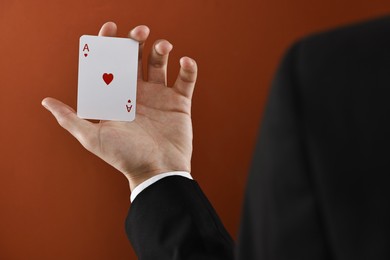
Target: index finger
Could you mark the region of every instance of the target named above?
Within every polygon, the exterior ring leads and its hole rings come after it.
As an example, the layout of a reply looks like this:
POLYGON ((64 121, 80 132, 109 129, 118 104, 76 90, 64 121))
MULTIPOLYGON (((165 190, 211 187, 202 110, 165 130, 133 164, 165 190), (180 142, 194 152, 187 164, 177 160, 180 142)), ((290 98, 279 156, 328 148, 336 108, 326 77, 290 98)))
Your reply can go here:
POLYGON ((98 34, 98 36, 104 36, 111 37, 115 37, 117 33, 117 27, 115 23, 113 22, 106 22, 101 28, 98 34))

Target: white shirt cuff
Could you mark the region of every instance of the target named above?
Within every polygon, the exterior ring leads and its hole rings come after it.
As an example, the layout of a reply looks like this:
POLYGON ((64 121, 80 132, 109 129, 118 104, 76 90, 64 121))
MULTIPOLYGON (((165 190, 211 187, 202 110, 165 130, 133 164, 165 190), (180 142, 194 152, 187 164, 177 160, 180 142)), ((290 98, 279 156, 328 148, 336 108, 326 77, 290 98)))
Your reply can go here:
POLYGON ((148 179, 140 184, 131 192, 130 200, 132 203, 138 194, 139 194, 145 189, 154 183, 166 177, 173 176, 180 176, 185 177, 191 179, 193 179, 190 173, 189 172, 179 171, 172 171, 174 172, 170 172, 162 173, 148 179))

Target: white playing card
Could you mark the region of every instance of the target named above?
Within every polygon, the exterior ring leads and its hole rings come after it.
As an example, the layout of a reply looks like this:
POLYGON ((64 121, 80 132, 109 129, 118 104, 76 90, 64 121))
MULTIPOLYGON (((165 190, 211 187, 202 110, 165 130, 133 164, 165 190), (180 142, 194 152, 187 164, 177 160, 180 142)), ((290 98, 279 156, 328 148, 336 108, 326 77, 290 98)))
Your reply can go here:
POLYGON ((94 36, 85 35, 80 37, 79 58, 78 93, 77 114, 80 118, 104 120, 131 121, 135 120, 136 102, 137 73, 138 61, 138 49, 139 43, 131 39, 125 38, 121 38, 94 36))

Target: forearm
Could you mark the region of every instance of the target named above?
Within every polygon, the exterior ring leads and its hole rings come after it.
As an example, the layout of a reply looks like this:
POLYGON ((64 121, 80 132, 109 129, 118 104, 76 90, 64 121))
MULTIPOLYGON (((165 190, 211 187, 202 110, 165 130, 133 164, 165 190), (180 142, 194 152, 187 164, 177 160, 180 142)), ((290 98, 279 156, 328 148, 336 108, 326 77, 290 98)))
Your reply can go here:
POLYGON ((150 186, 140 193, 134 201, 130 209, 126 222, 126 232, 140 260, 165 259, 173 260, 180 259, 233 259, 233 241, 223 226, 219 218, 196 182, 192 180, 178 176, 173 176, 162 179, 150 186))

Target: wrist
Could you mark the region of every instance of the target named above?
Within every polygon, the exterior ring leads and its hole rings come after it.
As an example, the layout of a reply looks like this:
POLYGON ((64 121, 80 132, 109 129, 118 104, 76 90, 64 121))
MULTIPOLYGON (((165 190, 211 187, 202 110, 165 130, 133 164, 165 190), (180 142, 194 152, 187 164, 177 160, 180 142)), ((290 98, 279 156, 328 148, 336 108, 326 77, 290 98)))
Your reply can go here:
POLYGON ((125 174, 128 180, 131 193, 138 185, 139 185, 149 179, 162 173, 164 172, 162 171, 158 171, 154 172, 155 171, 151 172, 145 173, 138 175, 140 176, 135 175, 125 174))
POLYGON ((131 191, 130 201, 133 202, 136 197, 145 189, 164 178, 173 176, 177 177, 179 176, 193 180, 193 179, 190 173, 185 171, 171 171, 173 172, 168 172, 162 173, 148 179, 141 183, 137 186, 131 191))
POLYGON ((135 174, 124 174, 128 180, 131 193, 138 185, 158 175, 162 174, 178 172, 184 172, 189 173, 191 172, 190 167, 183 167, 179 168, 166 168, 158 169, 151 171, 135 174))

